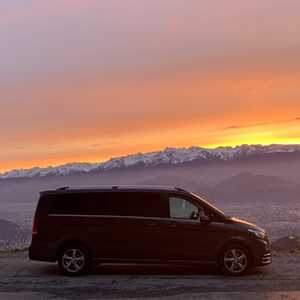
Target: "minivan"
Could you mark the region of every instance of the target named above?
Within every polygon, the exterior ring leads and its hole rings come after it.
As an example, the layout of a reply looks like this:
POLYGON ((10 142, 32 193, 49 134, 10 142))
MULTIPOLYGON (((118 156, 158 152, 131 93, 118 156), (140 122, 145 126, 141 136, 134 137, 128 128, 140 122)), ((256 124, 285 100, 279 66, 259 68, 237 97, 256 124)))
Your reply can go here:
POLYGON ((30 260, 57 262, 63 273, 67 275, 78 275, 86 272, 92 263, 186 264, 197 265, 203 263, 216 263, 223 273, 234 276, 244 275, 251 267, 268 265, 272 262, 270 242, 265 231, 255 225, 236 218, 227 216, 220 210, 199 196, 175 187, 133 186, 106 186, 90 188, 72 188, 66 187, 42 192, 37 207, 33 224, 32 241, 29 251, 30 260))

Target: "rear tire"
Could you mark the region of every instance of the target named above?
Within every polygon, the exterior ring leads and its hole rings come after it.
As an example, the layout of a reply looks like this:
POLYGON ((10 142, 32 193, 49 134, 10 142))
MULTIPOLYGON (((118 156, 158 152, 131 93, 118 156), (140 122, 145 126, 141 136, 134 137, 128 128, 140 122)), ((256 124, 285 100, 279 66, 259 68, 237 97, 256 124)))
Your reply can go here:
POLYGON ((223 274, 231 276, 242 276, 244 275, 248 272, 251 267, 252 263, 252 259, 249 250, 245 247, 241 245, 237 244, 233 244, 228 246, 227 246, 222 250, 220 255, 219 258, 219 265, 221 270, 223 274))
POLYGON ((87 271, 90 264, 90 260, 88 252, 85 248, 80 245, 72 244, 71 245, 65 246, 59 254, 58 259, 58 264, 60 269, 63 274, 70 276, 76 276, 84 274, 87 271))

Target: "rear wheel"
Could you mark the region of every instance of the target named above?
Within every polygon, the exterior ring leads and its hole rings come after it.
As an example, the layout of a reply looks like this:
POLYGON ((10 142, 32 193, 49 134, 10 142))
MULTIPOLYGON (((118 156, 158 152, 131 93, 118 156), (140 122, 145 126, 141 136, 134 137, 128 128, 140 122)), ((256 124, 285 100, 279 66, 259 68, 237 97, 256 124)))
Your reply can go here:
POLYGON ((58 264, 60 268, 61 271, 65 274, 71 276, 75 276, 80 275, 87 271, 89 264, 89 257, 88 253, 84 247, 77 245, 71 245, 64 247, 62 251, 60 253, 58 259, 58 264))
POLYGON ((251 257, 249 252, 245 247, 238 245, 230 245, 232 246, 225 247, 221 253, 219 260, 219 262, 222 272, 226 274, 226 275, 237 276, 241 276, 245 274, 250 268, 251 266, 251 257))

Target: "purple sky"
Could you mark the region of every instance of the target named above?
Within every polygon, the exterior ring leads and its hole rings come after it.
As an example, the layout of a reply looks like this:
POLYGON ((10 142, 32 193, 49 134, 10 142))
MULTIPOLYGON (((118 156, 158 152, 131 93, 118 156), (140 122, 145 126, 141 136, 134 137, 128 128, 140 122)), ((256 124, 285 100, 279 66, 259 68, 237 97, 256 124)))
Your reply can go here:
POLYGON ((252 1, 224 0, 113 0, 103 1, 55 0, 51 1, 13 0, 1 0, 0 5, 0 115, 1 123, 0 136, 2 143, 0 155, 0 170, 37 165, 57 164, 74 160, 100 160, 137 151, 148 151, 170 146, 202 145, 207 146, 278 142, 287 143, 300 143, 300 129, 297 119, 300 115, 300 0, 256 0, 252 1), (223 128, 238 126, 233 130, 223 128), (251 124, 269 124, 255 126, 251 124))

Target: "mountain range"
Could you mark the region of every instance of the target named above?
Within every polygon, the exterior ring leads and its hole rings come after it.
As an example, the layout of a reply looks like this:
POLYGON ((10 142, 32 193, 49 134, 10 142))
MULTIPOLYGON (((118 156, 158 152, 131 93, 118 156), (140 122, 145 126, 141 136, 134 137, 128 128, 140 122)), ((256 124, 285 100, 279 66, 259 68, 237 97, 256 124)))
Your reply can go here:
POLYGON ((167 148, 162 151, 143 153, 139 153, 121 157, 113 158, 105 162, 93 163, 88 163, 76 162, 54 167, 52 166, 43 168, 37 167, 29 169, 17 169, 0 174, 0 179, 33 178, 41 178, 49 176, 65 176, 73 174, 103 172, 113 170, 129 169, 136 168, 147 168, 163 166, 178 166, 188 164, 221 162, 250 159, 261 157, 265 158, 283 154, 293 156, 300 154, 300 145, 284 145, 275 144, 266 146, 260 145, 244 145, 233 147, 220 147, 213 149, 199 147, 181 148, 167 148))
POLYGON ((125 157, 115 158, 103 163, 76 163, 55 167, 10 171, 0 176, 0 248, 12 244, 19 244, 27 240, 40 191, 68 186, 137 185, 160 185, 177 186, 205 197, 213 204, 222 209, 226 214, 237 216, 258 224, 268 230, 273 238, 292 234, 300 236, 300 204, 299 200, 300 190, 300 145, 277 145, 263 146, 259 145, 245 146, 208 149, 198 147, 184 148, 168 148, 163 151, 131 155, 125 157), (19 228, 14 228, 8 223, 2 223, 1 219, 16 223, 19 228), (7 239, 4 229, 15 237, 11 240, 7 239), (20 236, 13 232, 21 232, 20 236))

